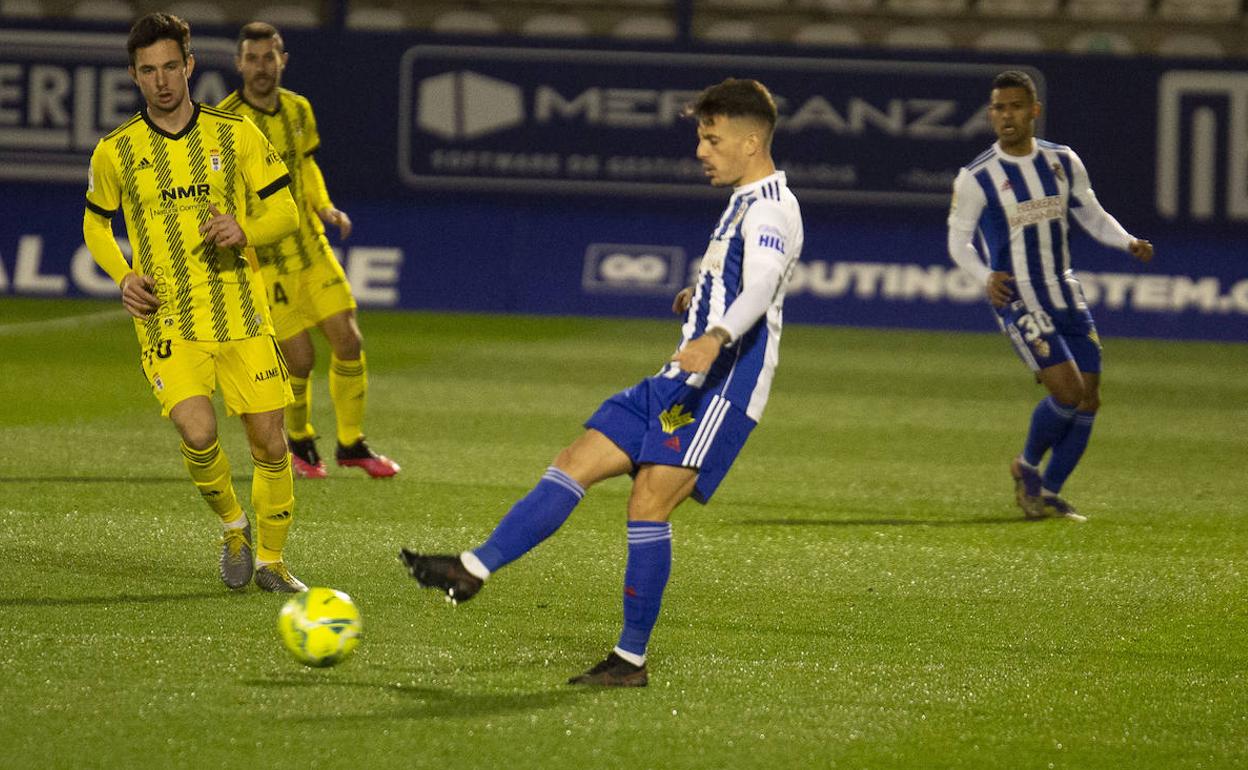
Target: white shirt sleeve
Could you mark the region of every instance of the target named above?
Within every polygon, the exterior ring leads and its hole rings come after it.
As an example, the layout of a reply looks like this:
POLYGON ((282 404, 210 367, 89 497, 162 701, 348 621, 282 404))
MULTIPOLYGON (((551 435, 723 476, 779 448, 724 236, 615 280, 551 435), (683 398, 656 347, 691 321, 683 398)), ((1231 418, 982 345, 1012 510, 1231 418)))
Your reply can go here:
POLYGON ((743 287, 719 321, 713 325, 728 330, 733 342, 752 328, 764 315, 775 299, 786 276, 791 254, 796 254, 802 244, 791 242, 794 236, 779 205, 769 200, 759 200, 752 204, 746 214, 742 224, 744 248, 742 272, 743 287))
POLYGON ((963 167, 955 180, 953 194, 948 221, 947 249, 952 260, 963 270, 975 277, 980 284, 986 284, 991 271, 973 245, 973 239, 981 216, 987 202, 982 190, 972 175, 963 167))
POLYGON ((1101 243, 1109 247, 1127 251, 1134 239, 1117 220, 1102 207, 1091 187, 1088 173, 1080 158, 1071 150, 1070 155, 1072 163, 1071 196, 1069 213, 1088 234, 1101 243))

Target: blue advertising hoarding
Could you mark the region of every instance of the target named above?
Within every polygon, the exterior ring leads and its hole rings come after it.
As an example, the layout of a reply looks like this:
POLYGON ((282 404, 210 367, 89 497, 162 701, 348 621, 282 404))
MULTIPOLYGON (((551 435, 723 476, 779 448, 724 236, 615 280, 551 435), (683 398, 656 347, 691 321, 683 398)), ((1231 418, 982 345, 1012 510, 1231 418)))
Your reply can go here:
MULTIPOLYGON (((944 251, 944 219, 953 175, 993 140, 983 108, 992 75, 1007 67, 1026 68, 1041 84, 1046 109, 1045 136, 1074 145, 1087 164, 1102 203, 1131 231, 1158 244, 1158 260, 1146 267, 1079 237, 1073 245, 1075 262, 1104 333, 1243 340, 1248 299, 1248 73, 1187 63, 1050 56, 1001 61, 982 57, 820 58, 776 55, 432 45, 414 36, 291 31, 286 84, 308 95, 317 109, 324 147, 318 156, 337 204, 353 214, 357 233, 341 254, 361 302, 386 307, 522 312, 662 316, 699 257, 726 193, 706 186, 693 153, 696 135, 679 110, 699 88, 728 76, 759 77, 777 93, 783 111, 774 150, 803 206, 808 244, 789 291, 788 318, 800 322, 949 329, 991 329, 979 289, 954 269, 944 251), (367 89, 337 66, 342 61, 367 61, 367 89)), ((125 76, 124 34, 0 29, 0 294, 111 296, 115 290, 81 247, 82 180, 93 141, 137 107, 137 94, 125 76)), ((234 87, 231 39, 196 35, 195 97, 214 103, 234 87)))

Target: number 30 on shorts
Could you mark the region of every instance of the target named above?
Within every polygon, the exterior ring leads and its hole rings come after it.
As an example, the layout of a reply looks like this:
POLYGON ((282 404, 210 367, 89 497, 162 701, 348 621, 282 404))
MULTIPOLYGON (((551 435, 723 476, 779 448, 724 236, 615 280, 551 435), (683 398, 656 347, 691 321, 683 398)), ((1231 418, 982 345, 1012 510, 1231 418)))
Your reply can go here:
POLYGON ((1036 310, 1030 313, 1019 316, 1015 321, 1015 325, 1021 330, 1024 340, 1029 343, 1041 336, 1055 333, 1055 326, 1050 316, 1044 310, 1036 310))

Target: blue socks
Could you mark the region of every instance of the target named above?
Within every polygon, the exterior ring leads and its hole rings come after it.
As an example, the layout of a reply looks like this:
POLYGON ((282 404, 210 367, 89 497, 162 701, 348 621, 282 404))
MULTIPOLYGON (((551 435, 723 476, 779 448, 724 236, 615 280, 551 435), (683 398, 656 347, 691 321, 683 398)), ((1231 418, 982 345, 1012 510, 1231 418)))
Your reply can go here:
POLYGON ((1052 455, 1043 475, 1042 486, 1044 492, 1056 494, 1076 467, 1088 444, 1096 412, 1076 411, 1067 432, 1059 439, 1053 449, 1052 455))
POLYGON ((498 524, 486 542, 472 552, 491 573, 523 555, 554 533, 565 522, 586 492, 577 482, 558 468, 551 466, 546 471, 539 483, 524 497, 516 503, 498 524))
POLYGON ((1057 444, 1067 431, 1075 414, 1075 406, 1065 407, 1051 395, 1040 401, 1033 412, 1029 431, 1022 456, 1025 462, 1034 467, 1038 467, 1045 453, 1057 444))
POLYGON ((670 574, 672 557, 671 526, 669 522, 629 521, 628 526, 628 556, 625 574, 623 603, 624 625, 617 648, 643 660, 651 633, 659 615, 663 592, 670 574))

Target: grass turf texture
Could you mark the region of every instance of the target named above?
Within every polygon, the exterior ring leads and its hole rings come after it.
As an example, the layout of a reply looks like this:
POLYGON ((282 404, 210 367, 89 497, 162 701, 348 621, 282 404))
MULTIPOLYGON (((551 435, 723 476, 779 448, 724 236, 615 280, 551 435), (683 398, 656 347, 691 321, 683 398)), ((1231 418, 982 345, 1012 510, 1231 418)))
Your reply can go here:
MULTIPOLYGON (((1248 761, 1244 553, 1248 552, 1243 464, 1248 347, 1109 339, 1103 407, 1088 454, 1065 491, 1091 522, 1025 522, 1013 504, 1007 463, 1020 446, 1031 408, 1041 394, 998 336, 789 327, 769 411, 710 507, 687 503, 674 515, 674 569, 651 649, 651 686, 642 691, 585 691, 562 683, 605 655, 619 632, 627 479, 595 487, 559 534, 497 575, 475 601, 454 609, 412 583, 394 558, 400 544, 446 552, 477 544, 605 396, 656 370, 677 337, 675 323, 365 312, 362 321, 371 363, 368 439, 405 468, 389 483, 332 466, 328 481, 296 481, 297 510, 287 557, 302 580, 349 591, 362 610, 366 633, 354 658, 334 670, 304 670, 281 649, 274 626, 282 597, 227 592, 216 577, 217 525, 181 469, 176 436, 145 387, 131 325, 107 303, 5 300, 0 318, 0 555, 4 563, 0 766, 112 766, 605 767, 1232 767, 1248 761), (88 318, 54 327, 21 324, 81 314, 88 318)), ((231 418, 221 428, 239 494, 247 508, 251 470, 240 424, 231 418)), ((313 418, 324 436, 333 432, 321 346, 313 418)))

